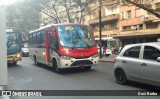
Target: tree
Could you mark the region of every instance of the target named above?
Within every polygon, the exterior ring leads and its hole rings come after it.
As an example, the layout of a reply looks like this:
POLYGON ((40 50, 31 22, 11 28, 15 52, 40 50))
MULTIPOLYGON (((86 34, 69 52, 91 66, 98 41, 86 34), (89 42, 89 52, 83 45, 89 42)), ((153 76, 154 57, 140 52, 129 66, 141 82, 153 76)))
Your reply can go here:
POLYGON ((93 3, 95 1, 93 0, 74 0, 75 4, 76 3, 80 10, 76 12, 78 13, 76 14, 80 14, 79 23, 81 23, 83 17, 84 17, 86 13, 90 12, 91 8, 90 10, 89 4, 93 3))
POLYGON ((18 29, 20 33, 24 33, 21 35, 24 36, 25 39, 26 37, 27 36, 29 31, 34 30, 38 28, 39 28, 40 24, 40 14, 44 4, 46 4, 48 0, 22 0, 14 4, 8 6, 6 12, 7 12, 6 16, 7 14, 7 26, 10 27, 14 27, 18 29))
POLYGON ((154 15, 159 18, 160 18, 160 13, 159 12, 160 10, 158 9, 159 10, 152 8, 151 3, 152 2, 157 0, 123 0, 124 3, 125 1, 134 5, 145 10, 150 13, 154 15))
POLYGON ((52 16, 54 16, 54 22, 56 23, 60 23, 64 21, 64 20, 68 20, 68 22, 73 22, 73 20, 78 19, 80 24, 82 19, 85 15, 85 12, 86 14, 89 10, 89 5, 95 1, 96 0, 53 0, 50 2, 45 6, 43 11, 46 13, 47 13, 52 16), (59 21, 56 21, 57 20, 59 21))

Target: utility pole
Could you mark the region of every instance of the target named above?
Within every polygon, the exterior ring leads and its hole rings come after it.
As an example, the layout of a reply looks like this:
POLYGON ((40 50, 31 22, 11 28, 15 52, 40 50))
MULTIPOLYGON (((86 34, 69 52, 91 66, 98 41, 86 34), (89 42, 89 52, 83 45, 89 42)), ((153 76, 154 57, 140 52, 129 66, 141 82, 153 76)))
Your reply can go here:
POLYGON ((1 14, 0 21, 0 85, 6 85, 7 83, 8 74, 7 69, 7 51, 6 47, 7 49, 6 44, 6 22, 5 11, 5 7, 0 5, 0 16, 1 14))
POLYGON ((101 38, 102 34, 101 36, 101 29, 102 31, 101 24, 101 11, 102 5, 101 0, 99 0, 99 32, 100 44, 100 58, 102 58, 102 46, 101 42, 102 44, 101 38))

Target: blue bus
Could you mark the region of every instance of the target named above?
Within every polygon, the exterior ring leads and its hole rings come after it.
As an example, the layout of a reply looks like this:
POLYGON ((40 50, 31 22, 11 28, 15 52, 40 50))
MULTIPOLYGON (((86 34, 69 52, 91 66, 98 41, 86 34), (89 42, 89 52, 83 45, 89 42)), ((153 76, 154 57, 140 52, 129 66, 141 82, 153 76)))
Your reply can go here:
POLYGON ((15 30, 12 28, 6 28, 6 35, 7 45, 6 43, 7 47, 7 63, 11 63, 15 65, 17 64, 17 61, 21 61, 22 60, 21 49, 21 38, 20 33, 19 33, 15 30))

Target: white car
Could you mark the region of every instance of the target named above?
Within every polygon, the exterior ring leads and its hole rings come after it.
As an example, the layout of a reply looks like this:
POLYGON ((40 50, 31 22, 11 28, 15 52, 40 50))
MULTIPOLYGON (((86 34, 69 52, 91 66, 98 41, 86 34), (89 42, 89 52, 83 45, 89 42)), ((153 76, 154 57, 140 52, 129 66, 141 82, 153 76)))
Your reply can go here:
POLYGON ((112 51, 110 49, 106 49, 106 54, 107 56, 112 55, 112 51))
POLYGON ((27 56, 28 58, 29 54, 29 49, 27 48, 21 48, 22 50, 22 56, 27 56))
MULTIPOLYGON (((106 54, 107 56, 112 55, 112 51, 110 49, 106 49, 106 54)), ((102 56, 103 54, 103 46, 101 50, 102 56)), ((100 54, 100 48, 98 46, 98 51, 100 54)))
POLYGON ((126 84, 126 83, 128 80, 140 82, 153 85, 160 86, 160 50, 160 42, 152 42, 154 43, 149 43, 133 44, 125 46, 120 53, 116 59, 115 58, 114 72, 116 79, 117 83, 122 84, 126 84))

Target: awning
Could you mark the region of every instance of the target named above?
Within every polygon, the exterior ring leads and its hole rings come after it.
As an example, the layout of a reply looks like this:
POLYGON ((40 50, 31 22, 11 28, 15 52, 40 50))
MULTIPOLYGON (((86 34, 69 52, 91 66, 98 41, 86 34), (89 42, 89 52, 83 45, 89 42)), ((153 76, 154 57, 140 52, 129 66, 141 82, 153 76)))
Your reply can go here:
MULTIPOLYGON (((101 40, 114 41, 116 40, 112 38, 114 37, 102 37, 101 40)), ((100 40, 100 38, 95 38, 95 40, 100 40)))
POLYGON ((127 37, 131 37, 144 36, 156 35, 160 35, 160 31, 156 32, 155 33, 153 32, 145 32, 141 33, 143 32, 138 32, 130 34, 124 34, 116 35, 112 38, 120 38, 127 37))

